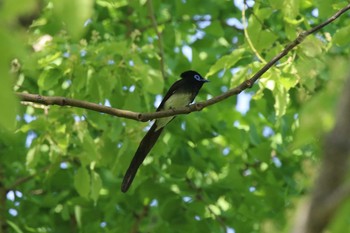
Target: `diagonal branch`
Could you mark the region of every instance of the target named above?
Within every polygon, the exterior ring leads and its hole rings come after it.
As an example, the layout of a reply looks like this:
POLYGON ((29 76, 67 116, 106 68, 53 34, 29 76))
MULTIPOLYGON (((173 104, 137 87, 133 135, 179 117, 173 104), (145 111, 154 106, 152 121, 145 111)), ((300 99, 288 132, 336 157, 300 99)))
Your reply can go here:
POLYGON ((158 24, 154 13, 153 1, 152 0, 148 0, 147 2, 149 14, 149 16, 152 22, 152 26, 153 26, 158 38, 158 42, 160 61, 160 68, 162 75, 163 79, 165 79, 166 78, 164 60, 164 49, 163 45, 162 36, 158 28, 158 24))
POLYGON ((236 87, 222 94, 205 101, 193 104, 186 107, 150 113, 142 113, 125 110, 103 106, 95 103, 61 97, 53 97, 22 93, 16 93, 19 98, 23 101, 26 101, 49 105, 72 106, 91 110, 104 113, 115 116, 140 121, 146 121, 154 119, 182 114, 187 114, 195 111, 199 111, 204 108, 222 101, 232 96, 237 95, 247 88, 251 88, 254 83, 268 70, 278 61, 289 53, 294 48, 302 42, 306 37, 331 23, 343 14, 350 9, 350 4, 349 4, 337 12, 331 17, 322 23, 310 29, 299 34, 297 38, 285 47, 283 51, 282 51, 267 63, 256 73, 249 79, 243 82, 236 87))

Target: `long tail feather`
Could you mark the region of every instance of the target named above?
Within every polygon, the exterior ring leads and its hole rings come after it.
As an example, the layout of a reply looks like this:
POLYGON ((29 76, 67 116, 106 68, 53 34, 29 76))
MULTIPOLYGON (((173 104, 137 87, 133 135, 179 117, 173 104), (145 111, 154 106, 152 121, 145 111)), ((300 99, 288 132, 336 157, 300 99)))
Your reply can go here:
POLYGON ((131 162, 127 171, 124 176, 122 184, 121 189, 122 192, 126 192, 129 188, 136 174, 139 167, 140 166, 147 155, 153 147, 155 143, 159 137, 163 129, 163 128, 156 130, 157 127, 155 123, 154 123, 151 128, 146 134, 140 143, 140 144, 131 162))

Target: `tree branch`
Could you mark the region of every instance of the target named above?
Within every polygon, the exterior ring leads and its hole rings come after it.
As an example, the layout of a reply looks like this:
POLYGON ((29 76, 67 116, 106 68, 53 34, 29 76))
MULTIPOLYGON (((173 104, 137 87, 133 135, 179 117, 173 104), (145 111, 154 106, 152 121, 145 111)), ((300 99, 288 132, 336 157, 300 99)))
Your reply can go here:
POLYGON ((278 61, 289 53, 294 48, 298 45, 308 36, 326 26, 350 9, 350 4, 349 4, 337 12, 331 17, 324 22, 304 32, 300 33, 298 37, 284 48, 284 50, 274 57, 249 79, 243 82, 236 87, 222 94, 205 101, 193 104, 185 107, 150 113, 142 113, 108 107, 89 102, 62 97, 52 96, 52 97, 33 94, 20 93, 16 93, 22 101, 26 101, 49 105, 72 106, 91 110, 104 113, 115 116, 140 121, 146 121, 154 119, 182 114, 187 114, 196 111, 200 111, 204 108, 222 101, 234 95, 237 95, 247 88, 251 88, 254 83, 268 70, 278 61))
POLYGON ((203 203, 210 214, 218 223, 222 229, 222 233, 223 232, 227 233, 227 229, 228 227, 224 220, 221 216, 217 215, 210 206, 210 203, 206 201, 204 196, 203 195, 203 190, 197 187, 193 181, 186 176, 185 179, 185 180, 190 188, 195 191, 196 195, 195 196, 195 200, 203 203))
POLYGON ((167 78, 166 77, 164 61, 164 49, 163 45, 162 36, 158 29, 158 26, 157 21, 155 17, 153 5, 153 1, 152 0, 148 0, 147 2, 150 19, 151 19, 153 27, 157 35, 158 39, 158 43, 160 60, 160 68, 162 75, 163 79, 167 78))
MULTIPOLYGON (((51 168, 52 166, 51 164, 42 168, 37 172, 33 174, 19 178, 13 183, 7 187, 5 188, 7 194, 10 191, 15 189, 22 184, 27 182, 34 178, 35 177, 41 174, 42 174, 48 170, 49 170, 50 166, 51 168)), ((62 162, 64 162, 63 160, 62 162)))
POLYGON ((144 205, 144 206, 141 213, 135 216, 136 219, 130 231, 130 233, 135 233, 139 232, 140 224, 143 219, 149 214, 149 205, 144 205))
POLYGON ((109 107, 98 104, 85 101, 56 96, 44 96, 36 94, 22 93, 15 93, 22 101, 26 101, 46 105, 50 105, 69 106, 81 108, 95 111, 115 116, 120 117, 136 120, 140 120, 138 117, 140 113, 114 108, 109 107))
MULTIPOLYGON (((335 206, 336 202, 335 203, 329 203, 329 199, 342 185, 349 167, 350 143, 350 78, 349 78, 345 86, 343 94, 338 107, 338 113, 336 119, 336 124, 333 130, 327 137, 324 144, 324 157, 319 176, 316 182, 316 186, 314 190, 311 202, 310 210, 308 218, 307 232, 314 233, 322 231, 328 223, 339 205, 335 206), (335 208, 329 208, 329 204, 334 207, 335 208)), ((339 196, 336 193, 335 196, 339 196)))
POLYGON ((336 119, 336 124, 332 131, 328 135, 324 143, 324 156, 322 164, 312 195, 311 199, 301 210, 298 214, 295 226, 292 232, 295 233, 318 233, 323 231, 331 220, 342 203, 350 198, 350 184, 343 184, 349 170, 350 150, 350 76, 345 85, 338 109, 338 113, 336 119))

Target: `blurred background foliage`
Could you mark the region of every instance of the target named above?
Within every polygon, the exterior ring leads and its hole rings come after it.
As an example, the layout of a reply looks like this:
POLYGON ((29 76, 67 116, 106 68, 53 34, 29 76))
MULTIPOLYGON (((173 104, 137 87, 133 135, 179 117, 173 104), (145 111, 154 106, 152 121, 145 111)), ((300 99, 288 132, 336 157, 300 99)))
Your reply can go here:
MULTIPOLYGON (((2 0, 0 4, 0 54, 0 107, 0 179, 8 194, 0 198, 6 206, 3 218, 8 226, 8 232, 278 232, 287 231, 297 203, 311 188, 315 170, 322 154, 321 144, 324 135, 333 125, 336 102, 348 70, 350 19, 347 14, 308 38, 267 72, 251 89, 199 112, 178 116, 169 126, 142 166, 129 192, 125 195, 119 191, 122 177, 149 124, 115 117, 72 107, 44 106, 28 103, 20 104, 13 91, 74 98, 139 112, 154 111, 163 94, 184 70, 193 69, 210 79, 210 83, 204 86, 196 100, 203 101, 224 92, 250 77, 300 33, 322 22, 347 3, 339 0, 290 0, 248 1, 243 9, 243 1, 210 1, 188 0, 177 1, 141 0, 137 1, 117 0, 2 0)), ((343 221, 337 220, 331 227, 332 232, 344 232, 343 221)), ((344 210, 338 218, 349 222, 350 210, 344 210)))

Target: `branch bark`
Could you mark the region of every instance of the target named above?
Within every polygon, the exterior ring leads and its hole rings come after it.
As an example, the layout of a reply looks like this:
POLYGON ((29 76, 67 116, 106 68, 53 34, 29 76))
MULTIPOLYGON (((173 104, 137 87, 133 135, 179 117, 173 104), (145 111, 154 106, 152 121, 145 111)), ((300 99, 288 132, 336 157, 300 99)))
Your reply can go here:
POLYGON ((64 97, 56 96, 44 96, 36 94, 22 93, 16 93, 17 96, 23 101, 31 102, 46 105, 50 105, 69 106, 81 108, 95 111, 115 116, 120 117, 137 120, 142 120, 138 118, 140 113, 114 108, 109 107, 98 104, 80 100, 72 99, 64 97))
POLYGON ((350 183, 343 184, 349 170, 350 144, 350 77, 349 77, 345 86, 338 108, 338 113, 336 117, 336 124, 332 131, 327 136, 324 143, 324 156, 320 171, 317 179, 315 185, 310 201, 306 203, 298 214, 295 226, 292 232, 295 233, 318 233, 324 231, 326 227, 338 209, 344 201, 349 199, 350 195, 350 183))
POLYGON ((187 114, 196 111, 200 111, 204 108, 222 101, 232 96, 237 95, 246 89, 251 88, 254 83, 268 70, 278 61, 289 53, 294 48, 302 42, 306 37, 328 25, 350 9, 350 4, 349 4, 337 12, 331 17, 322 23, 310 29, 299 34, 297 38, 285 47, 283 51, 282 51, 267 63, 256 73, 249 79, 243 82, 239 85, 222 94, 205 101, 193 104, 186 107, 150 113, 142 113, 125 110, 103 106, 98 104, 80 100, 71 99, 63 97, 52 96, 52 97, 33 94, 20 93, 16 93, 19 98, 23 101, 26 101, 48 105, 72 106, 100 112, 119 117, 141 121, 146 121, 154 119, 182 114, 187 114))
POLYGON ((135 233, 139 232, 140 224, 143 219, 149 214, 149 205, 144 205, 144 206, 140 214, 136 215, 135 214, 135 219, 136 219, 130 231, 130 233, 135 233))

